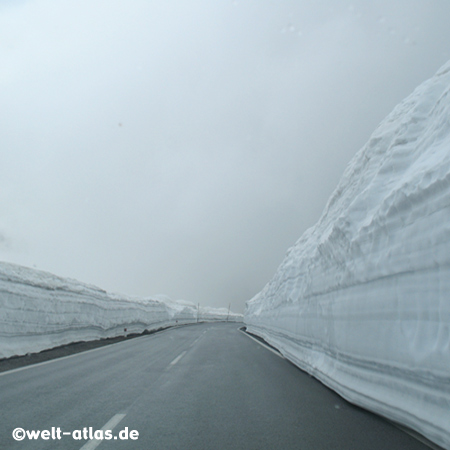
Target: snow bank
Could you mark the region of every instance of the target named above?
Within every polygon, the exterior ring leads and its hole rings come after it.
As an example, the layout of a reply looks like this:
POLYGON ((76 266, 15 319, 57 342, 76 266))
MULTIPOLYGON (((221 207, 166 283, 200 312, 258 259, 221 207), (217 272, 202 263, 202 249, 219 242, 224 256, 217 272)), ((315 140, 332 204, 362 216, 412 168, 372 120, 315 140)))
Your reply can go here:
POLYGON ((249 331, 259 335, 278 348, 285 356, 351 401, 414 429, 450 450, 450 63, 446 63, 435 76, 421 85, 382 122, 368 142, 351 161, 317 224, 308 230, 290 250, 273 278, 260 293, 247 303, 244 319, 249 331))
MULTIPOLYGON (((76 341, 86 341, 151 330, 178 324, 194 323, 198 321, 224 320, 223 310, 210 308, 207 315, 198 314, 197 308, 193 303, 182 301, 175 302, 166 297, 160 297, 140 299, 109 293, 97 287, 47 273, 7 263, 0 263, 0 358, 35 352, 76 341)), ((241 321, 243 316, 231 313, 228 320, 241 321)))
POLYGON ((200 307, 199 312, 199 317, 201 321, 209 322, 220 321, 231 321, 238 322, 243 320, 243 316, 239 314, 236 314, 230 311, 226 308, 220 308, 200 307))
POLYGON ((184 317, 189 323, 193 321, 196 322, 215 322, 220 321, 243 322, 243 314, 237 314, 225 308, 202 307, 191 302, 183 300, 178 300, 175 302, 166 296, 157 295, 156 299, 164 301, 170 307, 169 316, 176 315, 173 319, 178 321, 184 317))

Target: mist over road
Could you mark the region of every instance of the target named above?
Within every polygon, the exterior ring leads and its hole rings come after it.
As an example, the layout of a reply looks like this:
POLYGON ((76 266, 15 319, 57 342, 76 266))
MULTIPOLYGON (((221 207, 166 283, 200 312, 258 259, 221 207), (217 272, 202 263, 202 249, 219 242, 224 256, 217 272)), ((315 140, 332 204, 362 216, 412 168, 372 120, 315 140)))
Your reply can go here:
POLYGON ((54 448, 75 449, 137 449, 277 449, 353 449, 378 450, 382 448, 420 450, 428 447, 379 417, 351 405, 317 381, 281 357, 243 334, 236 323, 206 323, 171 329, 42 364, 0 374, 0 448, 34 450, 54 448), (12 432, 18 427, 28 430, 54 430, 59 426, 61 433, 79 430, 78 438, 85 432, 113 428, 112 433, 117 437, 122 430, 138 430, 138 440, 104 440, 96 447, 97 443, 62 435, 60 440, 44 439, 13 441, 12 432))

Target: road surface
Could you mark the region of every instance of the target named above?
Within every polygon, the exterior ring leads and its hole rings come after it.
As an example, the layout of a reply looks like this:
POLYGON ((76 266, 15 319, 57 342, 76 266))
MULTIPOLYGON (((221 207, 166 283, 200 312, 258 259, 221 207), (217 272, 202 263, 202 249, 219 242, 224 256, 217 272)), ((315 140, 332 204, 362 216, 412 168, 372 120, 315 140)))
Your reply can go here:
POLYGON ((427 450, 427 446, 381 418, 349 404, 322 384, 244 334, 236 323, 216 323, 185 326, 99 348, 42 364, 0 373, 0 448, 24 450, 28 449, 103 450, 109 449, 206 450, 237 449, 368 450, 427 450), (44 432, 44 438, 15 441, 11 433, 17 428, 44 432), (96 430, 103 435, 103 440, 88 440, 96 430), (106 429, 112 429, 109 441, 105 439, 106 429))

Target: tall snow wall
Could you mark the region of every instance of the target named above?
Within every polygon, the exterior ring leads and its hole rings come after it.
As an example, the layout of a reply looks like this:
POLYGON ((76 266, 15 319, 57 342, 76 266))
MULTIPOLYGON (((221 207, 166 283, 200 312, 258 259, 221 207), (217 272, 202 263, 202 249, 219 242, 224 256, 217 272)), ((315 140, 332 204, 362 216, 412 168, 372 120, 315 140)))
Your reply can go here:
POLYGON ((414 429, 446 449, 450 449, 450 61, 432 78, 421 85, 382 122, 365 145, 351 161, 317 224, 308 230, 288 252, 273 278, 260 293, 247 302, 244 320, 249 332, 259 335, 278 348, 286 357, 352 402, 414 429))
MULTIPOLYGON (((140 299, 109 293, 95 286, 89 285, 70 279, 59 277, 49 273, 7 263, 0 263, 0 358, 31 353, 78 341, 86 341, 157 329, 178 324, 194 323, 200 321, 225 320, 222 309, 208 308, 208 315, 198 311, 194 304, 184 301, 173 301, 166 297, 160 297, 140 299)), ((228 321, 242 321, 242 315, 230 313, 228 321)))

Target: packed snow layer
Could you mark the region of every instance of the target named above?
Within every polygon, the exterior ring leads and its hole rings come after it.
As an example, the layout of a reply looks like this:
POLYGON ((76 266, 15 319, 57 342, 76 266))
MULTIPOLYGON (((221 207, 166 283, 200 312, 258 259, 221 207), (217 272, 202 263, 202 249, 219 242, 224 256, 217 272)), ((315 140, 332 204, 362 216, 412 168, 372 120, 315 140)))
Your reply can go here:
POLYGON ((285 356, 351 401, 414 429, 445 448, 450 449, 450 63, 447 63, 435 76, 421 85, 380 124, 368 142, 351 161, 317 224, 308 230, 289 251, 273 278, 262 291, 247 303, 244 319, 249 331, 259 335, 278 348, 285 356))
POLYGON ((138 299, 109 293, 99 288, 70 279, 58 277, 49 273, 6 263, 0 263, 0 358, 31 353, 78 341, 86 341, 145 331, 180 324, 219 320, 242 321, 242 316, 219 308, 197 308, 194 304, 184 301, 173 301, 166 297, 158 296, 154 298, 138 299))

